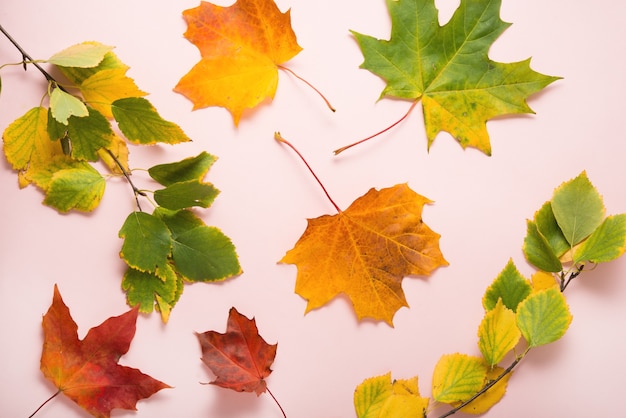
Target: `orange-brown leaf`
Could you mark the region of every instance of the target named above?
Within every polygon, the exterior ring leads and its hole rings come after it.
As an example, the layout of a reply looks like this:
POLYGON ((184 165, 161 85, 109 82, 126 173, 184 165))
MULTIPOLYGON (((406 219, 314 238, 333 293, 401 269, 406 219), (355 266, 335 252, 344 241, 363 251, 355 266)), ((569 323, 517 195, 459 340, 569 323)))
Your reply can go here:
POLYGON ((236 125, 245 109, 255 107, 267 98, 273 99, 278 81, 278 65, 289 60, 301 50, 291 26, 290 11, 282 13, 272 0, 238 0, 230 7, 222 7, 204 1, 196 8, 186 10, 182 13, 188 25, 185 37, 197 46, 202 58, 179 82, 174 90, 184 95, 194 103, 194 109, 211 106, 222 106, 230 111, 236 125))
POLYGON ((363 196, 354 201, 349 208, 335 215, 325 215, 308 221, 308 227, 293 249, 287 252, 280 262, 298 265, 296 292, 308 301, 307 312, 324 305, 340 293, 344 293, 350 298, 359 319, 367 317, 385 321, 391 325, 394 314, 401 307, 408 306, 402 288, 402 277, 409 275, 429 275, 436 267, 448 265, 439 248, 440 235, 431 230, 422 220, 422 211, 424 204, 431 203, 428 199, 416 193, 404 183, 393 187, 379 190, 371 189, 363 196))
POLYGON ((242 392, 255 392, 257 396, 266 391, 266 384, 265 379, 272 371, 270 367, 274 360, 278 344, 270 345, 259 335, 254 318, 250 320, 241 314, 234 308, 230 309, 226 332, 222 334, 214 331, 207 331, 201 334, 196 334, 200 343, 202 351, 202 360, 216 376, 216 380, 210 383, 226 388, 242 392))
POLYGON ((135 333, 135 325, 138 313, 137 307, 119 316, 107 319, 100 325, 91 329, 83 340, 78 340, 77 325, 71 317, 69 309, 63 301, 56 285, 52 304, 43 318, 44 341, 41 362, 41 369, 45 377, 49 380, 63 393, 95 417, 109 417, 112 409, 117 408, 135 410, 137 401, 150 396, 160 390, 169 386, 133 368, 122 366, 117 363, 120 357, 127 352, 135 333))

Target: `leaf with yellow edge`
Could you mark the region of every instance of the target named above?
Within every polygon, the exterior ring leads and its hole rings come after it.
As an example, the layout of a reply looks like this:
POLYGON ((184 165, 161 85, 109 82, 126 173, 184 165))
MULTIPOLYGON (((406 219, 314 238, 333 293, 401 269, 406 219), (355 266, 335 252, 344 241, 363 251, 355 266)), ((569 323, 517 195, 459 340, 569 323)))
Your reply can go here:
POLYGON ((98 151, 98 155, 102 161, 113 174, 123 174, 117 162, 119 162, 124 168, 124 170, 129 171, 128 161, 129 153, 128 147, 124 139, 123 139, 118 135, 114 133, 109 146, 105 149, 101 147, 98 151), (115 158, 115 159, 108 153, 111 152, 115 158))
POLYGON ((401 285, 403 277, 409 275, 429 275, 436 267, 448 265, 439 248, 440 235, 431 230, 422 220, 421 214, 424 204, 431 203, 428 199, 416 193, 404 183, 380 190, 371 189, 363 196, 355 200, 349 208, 334 215, 326 215, 313 219, 309 219, 307 228, 293 249, 289 250, 280 262, 297 265, 296 293, 308 300, 307 312, 325 304, 342 292, 349 297, 359 320, 366 317, 386 321, 390 326, 397 310, 403 306, 408 306, 401 285))
POLYGON ((505 355, 515 347, 521 337, 521 333, 516 324, 516 316, 514 312, 504 306, 501 299, 499 299, 494 309, 487 312, 480 325, 478 330, 479 344, 479 348, 489 366, 493 366, 499 363, 503 359, 505 355))
POLYGON ((211 106, 219 106, 228 109, 237 125, 245 109, 254 108, 266 99, 273 99, 278 83, 278 65, 288 61, 301 51, 291 26, 290 11, 282 13, 272 0, 238 0, 230 7, 221 7, 208 2, 202 1, 198 7, 184 11, 183 16, 188 26, 185 37, 199 48, 201 59, 179 82, 174 90, 182 94, 192 101, 195 109, 211 106))
POLYGON ((519 271, 511 259, 506 266, 487 289, 483 298, 483 305, 486 310, 492 310, 495 306, 500 298, 504 305, 515 312, 519 303, 527 297, 531 292, 531 286, 529 282, 519 271))
POLYGON ((429 400, 420 396, 417 377, 404 380, 391 380, 391 373, 384 374, 386 375, 369 378, 363 381, 356 389, 354 395, 354 402, 356 413, 358 418, 395 418, 399 417, 408 418, 425 418, 429 400))
POLYGON ((532 292, 535 293, 547 289, 554 287, 558 287, 558 284, 554 276, 550 273, 543 271, 538 271, 532 275, 531 279, 532 287, 532 292))
MULTIPOLYGON (((482 414, 488 411, 493 406, 500 401, 506 392, 508 381, 512 375, 511 371, 485 392, 464 407, 460 409, 460 412, 471 414, 482 414)), ((490 381, 497 379, 504 371, 504 369, 497 366, 488 371, 485 381, 485 384, 490 381)), ((455 407, 461 403, 451 405, 455 407)))
POLYGON ((432 387, 433 399, 439 402, 450 404, 467 400, 483 388, 488 371, 488 367, 483 358, 457 353, 442 356, 435 367, 433 374, 432 387))
POLYGON ((45 204, 55 208, 61 212, 67 212, 73 209, 86 212, 91 211, 97 207, 104 193, 105 187, 105 180, 98 171, 88 164, 85 164, 81 167, 61 170, 54 173, 51 180, 49 187, 46 192, 45 204))
POLYGON ((564 296, 557 287, 553 287, 532 294, 518 306, 517 315, 517 324, 528 344, 531 348, 556 341, 564 335, 570 325, 572 318, 564 296))

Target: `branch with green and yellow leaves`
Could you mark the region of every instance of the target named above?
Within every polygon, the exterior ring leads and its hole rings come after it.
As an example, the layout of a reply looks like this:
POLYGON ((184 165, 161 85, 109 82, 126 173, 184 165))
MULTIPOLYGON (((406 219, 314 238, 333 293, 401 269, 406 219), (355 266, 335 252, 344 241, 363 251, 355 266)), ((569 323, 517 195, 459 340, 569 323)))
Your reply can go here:
POLYGON ((241 270, 234 246, 228 237, 215 227, 208 226, 189 209, 196 207, 208 208, 220 191, 203 179, 217 158, 206 152, 174 163, 156 165, 148 169, 149 176, 163 187, 150 191, 137 187, 132 178, 132 171, 128 166, 128 143, 139 145, 174 144, 191 141, 178 125, 162 118, 133 80, 126 75, 129 68, 112 52, 113 48, 96 42, 86 42, 69 47, 45 60, 34 60, 0 25, 0 30, 21 54, 22 62, 1 65, 0 70, 10 65, 34 66, 48 82, 40 103, 10 124, 3 133, 3 149, 7 160, 17 173, 19 186, 23 188, 31 184, 41 189, 45 196, 43 203, 62 213, 73 211, 91 212, 98 206, 104 194, 107 176, 123 177, 132 189, 137 208, 129 215, 118 234, 124 241, 120 255, 129 267, 121 283, 129 306, 139 305, 141 312, 159 311, 164 322, 168 320, 172 308, 181 296, 184 282, 203 282, 218 281, 240 274, 241 270), (43 65, 52 65, 66 78, 61 82, 44 69, 43 65), (153 209, 152 213, 145 212, 140 199, 146 199, 153 209), (98 161, 110 171, 103 175, 96 167, 98 161))
POLYGON ((585 173, 580 175, 556 188, 550 201, 546 202, 527 223, 527 234, 522 248, 526 258, 537 270, 530 279, 523 276, 511 259, 487 289, 482 300, 485 314, 478 328, 478 348, 481 355, 470 355, 458 353, 443 355, 435 366, 432 378, 432 400, 420 395, 417 377, 392 381, 391 373, 367 379, 356 388, 354 402, 358 418, 389 418, 400 416, 407 418, 425 418, 442 406, 448 406, 448 410, 437 417, 444 418, 459 412, 474 414, 483 414, 502 399, 513 371, 532 349, 557 341, 566 333, 573 318, 563 292, 572 281, 597 264, 614 260, 621 256, 626 248, 626 214, 606 216, 602 198, 585 173), (511 361, 506 367, 500 364, 505 361, 511 361))

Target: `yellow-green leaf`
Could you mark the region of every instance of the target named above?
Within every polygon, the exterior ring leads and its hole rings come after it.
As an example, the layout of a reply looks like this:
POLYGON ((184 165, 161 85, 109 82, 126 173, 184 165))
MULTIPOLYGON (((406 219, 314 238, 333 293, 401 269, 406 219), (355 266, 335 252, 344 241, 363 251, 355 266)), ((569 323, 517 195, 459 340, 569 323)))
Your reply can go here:
POLYGON ((449 404, 457 402, 462 402, 470 398, 478 392, 484 385, 485 379, 487 375, 488 367, 482 358, 457 353, 442 356, 435 367, 433 374, 432 389, 433 397, 436 401, 449 404))
POLYGON ((478 333, 479 339, 479 348, 489 366, 493 366, 499 363, 509 351, 511 351, 517 344, 521 336, 521 333, 516 324, 516 316, 514 312, 504 306, 501 299, 499 299, 494 309, 487 312, 479 327, 478 333))
POLYGON ((608 216, 598 228, 578 247, 574 253, 573 260, 576 263, 590 261, 594 263, 607 262, 617 258, 623 254, 626 248, 626 214, 619 214, 621 215, 608 216))
POLYGON ((47 60, 48 62, 58 66, 87 68, 96 66, 103 60, 105 55, 114 48, 97 42, 84 42, 69 47, 55 54, 47 60))
POLYGON ((55 172, 46 192, 45 204, 55 208, 61 212, 66 212, 73 209, 86 212, 91 211, 97 207, 104 193, 106 183, 104 179, 97 170, 87 164, 85 164, 78 168, 65 169, 55 172))
MULTIPOLYGON (((486 412, 502 399, 506 391, 508 381, 512 375, 511 371, 489 389, 460 410, 461 412, 471 414, 482 414, 486 412)), ((500 367, 495 367, 488 371, 485 382, 485 386, 488 382, 496 379, 503 373, 504 369, 500 367)), ((461 403, 453 404, 454 408, 461 403)))
POLYGON ((89 111, 83 102, 74 96, 61 90, 60 88, 54 88, 50 96, 50 108, 52 116, 59 122, 64 125, 68 125, 68 118, 71 116, 84 117, 89 115, 89 111))
POLYGON ((522 276, 511 259, 506 266, 487 289, 483 298, 483 305, 486 310, 492 310, 501 298, 504 305, 515 312, 519 303, 527 297, 531 292, 531 286, 528 280, 522 276))
POLYGON ((126 293, 127 302, 129 306, 134 306, 139 305, 139 311, 143 313, 151 313, 155 307, 160 312, 163 323, 168 321, 171 310, 180 297, 184 284, 182 278, 176 275, 172 268, 167 265, 162 269, 163 277, 159 277, 152 273, 139 271, 129 267, 126 272, 122 281, 122 288, 126 293))
POLYGON ((386 375, 369 378, 362 382, 356 389, 354 395, 354 402, 357 418, 425 418, 429 400, 420 396, 417 377, 404 380, 391 380, 391 373, 384 374, 386 375))
POLYGON ((119 68, 104 69, 97 72, 86 79, 79 85, 82 94, 88 104, 103 114, 107 118, 113 118, 113 114, 111 108, 112 103, 120 99, 132 97, 142 97, 148 94, 138 88, 133 79, 129 78, 126 74, 128 67, 117 67, 119 68))
POLYGON ((534 347, 547 344, 556 341, 564 335, 570 325, 572 318, 567 304, 565 298, 558 288, 553 287, 532 294, 518 306, 517 313, 517 324, 522 334, 528 343, 529 347, 534 347))

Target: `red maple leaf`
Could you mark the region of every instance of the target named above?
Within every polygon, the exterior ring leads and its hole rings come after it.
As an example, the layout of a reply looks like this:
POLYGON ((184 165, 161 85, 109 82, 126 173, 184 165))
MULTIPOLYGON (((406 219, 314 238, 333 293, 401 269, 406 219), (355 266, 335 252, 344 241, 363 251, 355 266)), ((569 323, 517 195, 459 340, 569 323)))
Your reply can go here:
POLYGON ((216 380, 209 383, 237 391, 256 392, 257 396, 266 391, 267 387, 265 379, 272 371, 270 367, 274 360, 278 344, 270 345, 259 335, 254 318, 251 320, 240 314, 234 307, 230 309, 226 332, 223 334, 213 331, 197 334, 202 350, 202 360, 216 376, 216 380))
POLYGON ((52 304, 43 318, 44 341, 41 362, 41 369, 45 377, 59 389, 57 393, 63 393, 95 417, 109 417, 112 409, 116 408, 134 410, 137 401, 148 397, 162 389, 171 387, 135 369, 117 364, 120 357, 127 352, 135 333, 135 326, 138 313, 137 307, 119 316, 107 319, 100 325, 91 329, 83 340, 78 340, 77 325, 71 317, 69 309, 64 303, 55 284, 52 304))

